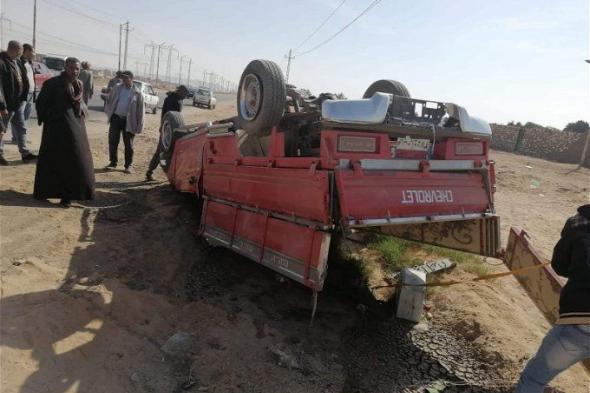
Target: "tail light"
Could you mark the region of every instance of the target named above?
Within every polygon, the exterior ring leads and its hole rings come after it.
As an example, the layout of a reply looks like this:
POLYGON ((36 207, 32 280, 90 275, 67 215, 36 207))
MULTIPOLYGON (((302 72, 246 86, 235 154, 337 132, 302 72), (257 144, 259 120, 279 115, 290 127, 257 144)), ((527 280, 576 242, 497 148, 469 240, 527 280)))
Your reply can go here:
POLYGON ((475 156, 479 156, 484 155, 484 142, 479 141, 475 142, 455 142, 455 155, 475 156))

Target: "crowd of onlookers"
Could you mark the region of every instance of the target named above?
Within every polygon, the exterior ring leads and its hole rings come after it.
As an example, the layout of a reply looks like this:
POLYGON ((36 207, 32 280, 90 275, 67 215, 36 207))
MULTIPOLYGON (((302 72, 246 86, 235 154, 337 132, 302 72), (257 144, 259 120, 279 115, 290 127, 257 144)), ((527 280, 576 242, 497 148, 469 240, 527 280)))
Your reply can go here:
MULTIPOLYGON (((89 64, 71 56, 66 59, 64 69, 60 74, 46 81, 37 93, 32 62, 36 50, 29 44, 22 45, 16 41, 10 41, 6 51, 0 53, 0 113, 2 117, 0 124, 0 165, 7 166, 8 162, 4 157, 4 137, 10 125, 12 131, 13 141, 18 147, 23 162, 37 161, 34 190, 34 197, 41 200, 59 198, 61 207, 69 207, 72 200, 94 199, 94 169, 87 136, 85 122, 88 112, 88 103, 94 92, 94 83, 89 64), (30 116, 34 104, 36 109, 38 124, 44 127, 38 156, 27 149, 26 122, 30 116)), ((124 173, 132 173, 134 151, 133 146, 135 136, 143 131, 145 107, 143 93, 133 84, 134 74, 130 71, 118 71, 116 75, 108 84, 108 95, 104 107, 109 124, 108 138, 109 150, 109 162, 104 169, 113 170, 118 166, 118 146, 122 138, 124 146, 124 173)), ((182 111, 182 100, 189 94, 186 86, 180 86, 173 92, 169 92, 163 104, 162 119, 169 110, 182 111)), ((162 146, 160 142, 146 172, 146 180, 153 181, 153 172, 158 164, 162 146)))

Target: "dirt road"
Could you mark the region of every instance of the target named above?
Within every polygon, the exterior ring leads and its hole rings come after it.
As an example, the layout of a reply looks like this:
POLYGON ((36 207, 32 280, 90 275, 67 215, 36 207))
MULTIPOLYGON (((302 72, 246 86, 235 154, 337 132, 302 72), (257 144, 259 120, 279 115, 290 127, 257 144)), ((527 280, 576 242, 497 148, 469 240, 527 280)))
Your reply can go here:
MULTIPOLYGON (((1 367, 0 390, 5 393, 68 392, 409 392, 429 381, 440 379, 481 387, 465 388, 454 387, 444 391, 506 392, 549 326, 513 279, 437 292, 433 298, 432 318, 417 329, 363 310, 361 297, 339 290, 343 271, 330 272, 328 287, 321 297, 314 326, 309 328, 309 292, 298 285, 278 278, 271 272, 230 252, 208 249, 195 238, 197 213, 192 198, 172 192, 160 171, 156 183, 143 183, 143 173, 157 142, 159 116, 147 115, 147 129, 136 141, 135 174, 97 170, 97 200, 67 209, 56 207, 56 201, 40 202, 31 198, 35 165, 18 164, 16 146, 6 146, 12 166, 0 168, 0 195, 2 302, 0 331, 1 367)), ((498 163, 498 203, 504 229, 513 224, 524 225, 533 234, 545 253, 549 253, 563 222, 577 204, 588 200, 588 170, 567 174, 572 167, 495 152, 498 163)), ((106 120, 96 111, 87 124, 96 169, 107 164, 106 120)), ((187 107, 184 112, 188 122, 232 116, 235 112, 234 98, 220 96, 216 111, 187 107)), ((554 385, 569 393, 587 393, 588 375, 579 367, 562 376, 554 385)), ((30 139, 38 147, 40 130, 31 124, 30 139)))

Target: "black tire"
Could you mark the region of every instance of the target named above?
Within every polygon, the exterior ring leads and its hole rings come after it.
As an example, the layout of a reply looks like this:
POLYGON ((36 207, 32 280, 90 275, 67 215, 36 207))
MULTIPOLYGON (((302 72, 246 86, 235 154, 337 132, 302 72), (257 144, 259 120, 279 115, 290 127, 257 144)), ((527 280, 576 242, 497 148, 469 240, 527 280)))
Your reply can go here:
POLYGON ((167 112, 162 120, 161 139, 163 146, 160 158, 161 158, 160 162, 164 171, 167 171, 173 154, 175 143, 176 141, 189 133, 185 130, 178 130, 178 128, 184 127, 185 124, 181 113, 174 111, 167 112))
POLYGON ((244 129, 248 134, 259 137, 269 135, 273 126, 277 125, 283 116, 286 99, 286 87, 282 72, 278 65, 272 61, 264 60, 253 60, 247 66, 241 76, 237 96, 237 105, 240 128, 244 129))
POLYGON ((158 109, 157 106, 154 106, 152 109, 152 114, 155 114, 153 115, 157 114, 158 109))
POLYGON ((409 92, 405 85, 400 82, 392 80, 378 80, 370 85, 363 95, 363 98, 371 98, 375 92, 379 92, 401 96, 410 98, 411 97, 409 92))

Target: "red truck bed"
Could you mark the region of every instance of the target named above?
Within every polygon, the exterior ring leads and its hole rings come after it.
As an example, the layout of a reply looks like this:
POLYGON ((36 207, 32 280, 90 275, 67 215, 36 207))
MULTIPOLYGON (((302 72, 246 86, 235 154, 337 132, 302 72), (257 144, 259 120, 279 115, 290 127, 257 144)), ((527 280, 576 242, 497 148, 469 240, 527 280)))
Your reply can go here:
POLYGON ((206 128, 199 128, 176 140, 167 173, 170 183, 178 190, 197 194, 204 201, 199 233, 211 242, 228 248, 316 290, 321 290, 327 271, 327 260, 331 236, 334 230, 371 227, 403 237, 424 241, 488 255, 495 255, 499 250, 498 225, 493 206, 494 173, 493 164, 487 158, 488 141, 484 138, 462 135, 460 131, 436 138, 432 156, 412 159, 393 157, 392 149, 397 137, 388 129, 382 127, 374 131, 351 126, 323 124, 320 133, 319 155, 312 157, 287 157, 285 153, 285 135, 279 127, 272 130, 267 157, 247 157, 240 153, 238 138, 229 129, 209 133, 206 128), (454 228, 469 228, 471 242, 457 241, 454 228), (437 226, 437 236, 424 235, 437 226))

